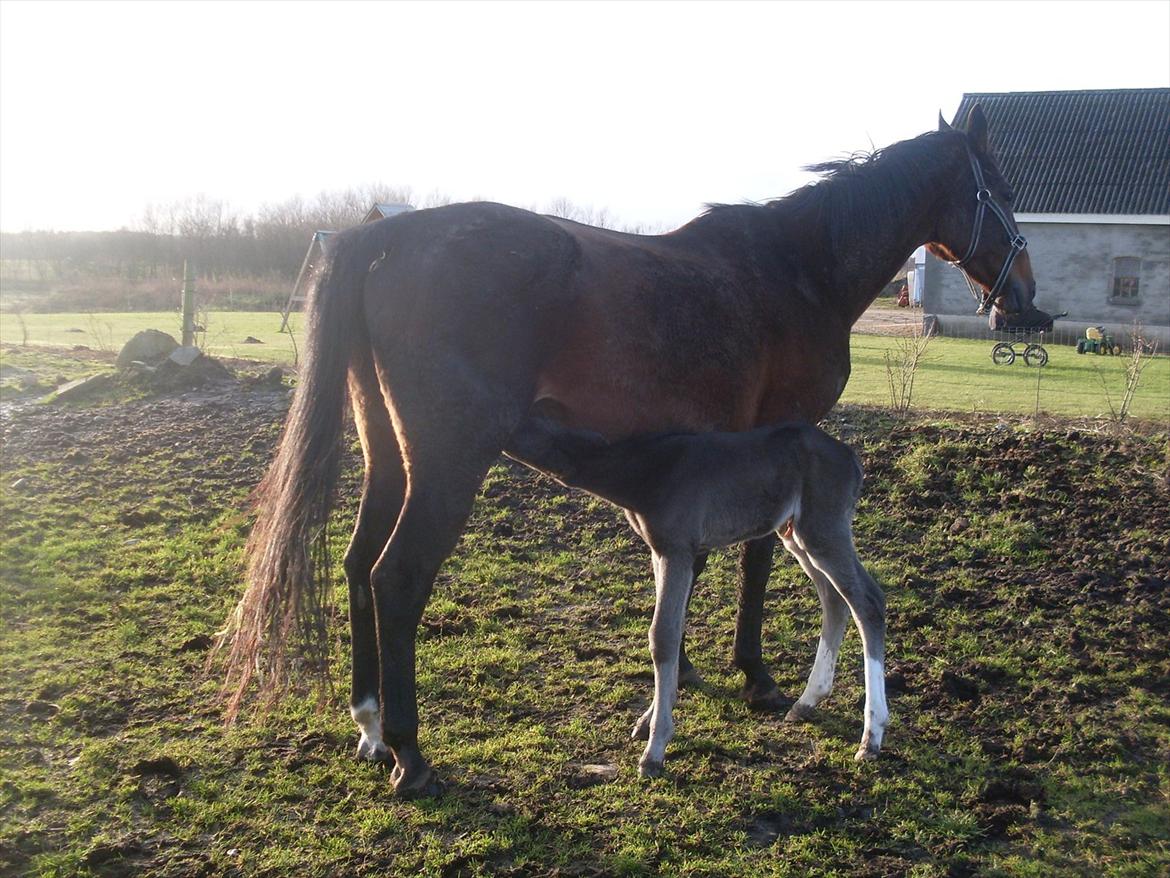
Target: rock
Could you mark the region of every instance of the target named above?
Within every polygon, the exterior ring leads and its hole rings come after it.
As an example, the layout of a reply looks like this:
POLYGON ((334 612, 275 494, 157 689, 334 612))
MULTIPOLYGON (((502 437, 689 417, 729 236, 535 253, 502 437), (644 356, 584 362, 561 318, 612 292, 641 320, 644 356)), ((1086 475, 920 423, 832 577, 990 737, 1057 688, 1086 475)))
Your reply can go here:
POLYGON ((569 779, 569 786, 576 789, 580 789, 615 780, 618 775, 618 766, 611 764, 586 764, 580 766, 575 776, 569 779))
POLYGON ((119 353, 115 362, 119 369, 127 368, 133 361, 140 361, 146 363, 155 363, 164 359, 179 346, 178 342, 170 335, 159 330, 149 329, 138 333, 129 340, 119 353))
POLYGON ((959 517, 954 520, 949 529, 950 534, 958 534, 968 529, 970 525, 969 520, 965 517, 959 517))
POLYGON ((264 344, 264 342, 252 336, 248 336, 243 340, 242 344, 264 344))
POLYGON ((55 402, 80 400, 92 395, 110 385, 113 377, 111 373, 99 373, 69 382, 58 387, 55 392, 42 399, 43 402, 55 402))
POLYGON ((42 700, 35 700, 28 703, 25 708, 26 714, 37 717, 46 718, 53 716, 58 713, 60 708, 57 704, 42 700))
POLYGON ((202 352, 196 346, 183 346, 171 351, 168 357, 169 360, 181 366, 189 366, 198 359, 203 356, 202 352))

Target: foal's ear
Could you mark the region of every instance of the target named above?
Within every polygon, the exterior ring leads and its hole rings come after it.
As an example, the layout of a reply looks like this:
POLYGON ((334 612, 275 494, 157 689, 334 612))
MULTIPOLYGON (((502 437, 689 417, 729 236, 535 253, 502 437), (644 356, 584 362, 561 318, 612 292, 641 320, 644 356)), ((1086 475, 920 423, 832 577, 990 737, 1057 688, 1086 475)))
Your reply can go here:
POLYGON ((953 130, 951 125, 944 118, 940 109, 938 119, 938 132, 948 132, 953 130))
POLYGON ((975 104, 970 111, 966 124, 966 131, 970 143, 977 151, 986 153, 988 146, 988 123, 980 104, 975 104))

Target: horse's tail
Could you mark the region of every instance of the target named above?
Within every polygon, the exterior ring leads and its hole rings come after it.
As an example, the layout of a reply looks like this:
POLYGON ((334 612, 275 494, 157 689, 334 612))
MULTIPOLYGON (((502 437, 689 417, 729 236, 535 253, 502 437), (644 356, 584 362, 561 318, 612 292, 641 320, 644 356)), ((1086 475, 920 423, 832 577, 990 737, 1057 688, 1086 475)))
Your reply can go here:
POLYGON ((326 627, 329 604, 329 561, 325 536, 340 464, 348 370, 354 344, 367 344, 361 321, 361 295, 371 262, 379 253, 366 229, 360 234, 341 235, 331 241, 306 306, 306 344, 300 377, 275 458, 254 495, 259 514, 246 547, 246 589, 220 642, 230 643, 225 691, 228 719, 234 718, 252 682, 259 676, 265 699, 274 698, 287 683, 291 666, 290 641, 300 648, 294 651, 322 675, 327 667, 326 627))

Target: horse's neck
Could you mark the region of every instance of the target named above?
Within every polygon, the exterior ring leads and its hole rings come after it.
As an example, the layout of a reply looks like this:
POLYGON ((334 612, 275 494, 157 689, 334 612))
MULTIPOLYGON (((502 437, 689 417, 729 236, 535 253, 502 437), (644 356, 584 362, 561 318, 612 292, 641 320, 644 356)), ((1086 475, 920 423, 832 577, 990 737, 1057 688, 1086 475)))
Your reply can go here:
POLYGON ((832 253, 823 294, 838 301, 841 313, 851 325, 856 322, 917 248, 930 240, 936 227, 941 193, 958 171, 949 163, 940 163, 930 172, 936 179, 925 179, 922 186, 911 192, 903 203, 883 214, 880 222, 864 224, 846 234, 847 243, 830 240, 827 230, 821 229, 813 233, 823 236, 820 245, 832 253))

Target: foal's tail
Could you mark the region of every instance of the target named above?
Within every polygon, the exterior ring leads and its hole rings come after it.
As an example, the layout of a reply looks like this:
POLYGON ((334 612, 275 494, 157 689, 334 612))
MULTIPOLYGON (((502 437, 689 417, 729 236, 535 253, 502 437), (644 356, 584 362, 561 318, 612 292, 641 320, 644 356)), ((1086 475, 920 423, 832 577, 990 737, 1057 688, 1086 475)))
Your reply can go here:
POLYGON ((352 347, 367 343, 361 301, 366 275, 379 250, 371 244, 367 226, 358 234, 341 235, 333 239, 307 304, 306 347, 298 384, 275 459, 254 495, 259 514, 246 547, 247 564, 246 589, 220 641, 230 643, 225 693, 229 720, 234 718, 253 679, 260 676, 265 697, 273 698, 286 685, 291 665, 287 650, 290 640, 299 641, 300 652, 315 670, 324 672, 328 650, 325 637, 329 586, 325 534, 340 464, 347 377, 352 347))

